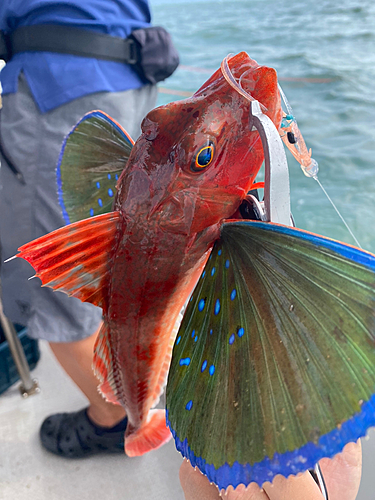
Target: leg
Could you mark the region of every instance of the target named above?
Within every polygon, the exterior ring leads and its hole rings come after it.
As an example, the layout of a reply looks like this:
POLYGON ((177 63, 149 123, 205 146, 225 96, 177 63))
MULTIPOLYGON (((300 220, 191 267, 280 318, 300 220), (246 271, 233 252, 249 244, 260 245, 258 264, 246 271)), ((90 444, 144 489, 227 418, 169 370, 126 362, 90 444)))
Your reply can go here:
MULTIPOLYGON (((107 92, 88 95, 43 114, 38 110, 28 88, 25 78, 21 75, 17 93, 4 96, 0 127, 1 141, 10 158, 22 172, 26 182, 23 186, 5 164, 0 170, 0 187, 2 191, 0 198, 0 232, 4 259, 16 254, 19 246, 64 224, 60 211, 56 191, 55 166, 64 136, 84 113, 100 108, 115 118, 136 138, 141 120, 156 102, 156 86, 146 86, 140 89, 112 94, 107 92)), ((78 412, 52 415, 45 420, 40 431, 43 446, 53 452, 66 457, 75 457, 103 451, 123 451, 124 432, 127 424, 124 410, 119 406, 107 403, 97 391, 98 382, 91 369, 94 342, 97 335, 92 333, 99 327, 102 311, 91 304, 83 304, 78 300, 42 287, 38 280, 27 280, 34 272, 29 265, 16 259, 1 268, 5 313, 13 321, 27 326, 29 336, 48 340, 55 355, 67 373, 89 399, 89 409, 78 412)))
POLYGON ((82 340, 64 343, 60 342, 50 342, 50 346, 57 359, 66 372, 87 397, 89 401, 89 408, 75 412, 54 414, 44 420, 40 430, 40 437, 43 447, 53 453, 68 458, 76 458, 104 452, 111 452, 124 453, 124 435, 127 424, 126 413, 121 406, 106 402, 98 390, 98 382, 92 370, 93 349, 99 329, 94 334, 82 340))
POLYGON ((51 342, 50 346, 57 359, 66 372, 88 399, 90 404, 87 414, 94 424, 104 427, 113 427, 125 417, 125 411, 120 405, 116 405, 107 402, 98 390, 98 381, 92 370, 92 361, 94 344, 99 330, 89 337, 79 341, 65 343, 51 342))

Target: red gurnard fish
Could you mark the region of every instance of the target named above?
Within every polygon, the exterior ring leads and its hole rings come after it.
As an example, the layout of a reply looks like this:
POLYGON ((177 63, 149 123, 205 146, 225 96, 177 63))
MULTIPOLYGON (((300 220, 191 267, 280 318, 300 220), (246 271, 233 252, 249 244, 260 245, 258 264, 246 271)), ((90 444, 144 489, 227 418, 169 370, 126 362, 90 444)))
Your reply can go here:
MULTIPOLYGON (((128 418, 124 449, 129 456, 140 455, 161 445, 169 439, 170 431, 166 426, 164 410, 151 410, 161 393, 168 373, 174 337, 172 332, 180 311, 194 288, 214 243, 219 238, 221 221, 232 216, 248 192, 263 161, 262 145, 257 132, 249 130, 249 102, 228 84, 219 69, 191 98, 156 108, 147 115, 142 124, 142 133, 129 154, 131 141, 118 125, 101 112, 92 112, 85 116, 69 135, 63 148, 59 182, 62 192, 64 214, 70 222, 93 214, 104 198, 99 190, 88 202, 85 196, 92 184, 103 184, 106 178, 123 169, 117 183, 113 211, 69 225, 22 247, 18 255, 32 264, 43 284, 102 307, 104 322, 95 348, 94 368, 101 382, 100 389, 109 401, 117 402, 125 408, 128 418), (69 192, 70 187, 74 201, 69 200, 69 192)), ((228 60, 230 71, 246 91, 266 107, 268 115, 278 127, 282 118, 276 73, 273 69, 260 66, 243 52, 228 60)))
MULTIPOLYGON (((43 284, 103 307, 104 322, 95 348, 94 367, 100 379, 100 388, 108 400, 122 404, 129 416, 124 445, 127 455, 140 455, 166 442, 172 432, 178 450, 222 489, 256 481, 260 485, 279 474, 286 476, 310 469, 323 457, 330 457, 341 451, 347 442, 358 440, 375 421, 375 256, 360 249, 294 228, 257 220, 238 220, 248 190, 255 187, 254 180, 264 157, 258 132, 249 129, 250 102, 256 98, 278 129, 282 114, 275 70, 257 65, 245 52, 223 61, 222 66, 192 98, 155 109, 144 119, 141 136, 135 144, 120 127, 101 112, 88 113, 66 139, 58 172, 59 193, 65 219, 73 223, 21 248, 19 254, 33 265, 43 284), (165 410, 152 410, 162 390, 169 369, 165 410), (192 292, 173 347, 176 318, 192 292), (113 180, 118 174, 117 192, 112 212, 113 180)), ((312 162, 309 154, 303 154, 298 136, 295 146, 307 169, 312 162)), ((294 118, 286 116, 288 128, 294 118)))

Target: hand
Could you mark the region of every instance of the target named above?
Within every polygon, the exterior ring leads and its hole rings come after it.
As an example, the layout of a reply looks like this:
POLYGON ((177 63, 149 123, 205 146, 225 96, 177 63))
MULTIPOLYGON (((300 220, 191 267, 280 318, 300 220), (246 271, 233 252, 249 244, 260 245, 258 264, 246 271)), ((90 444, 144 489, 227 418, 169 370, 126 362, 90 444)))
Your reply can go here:
MULTIPOLYGON (((186 500, 322 500, 322 495, 309 472, 287 478, 277 475, 272 484, 268 482, 264 484, 262 489, 255 483, 251 483, 246 490, 240 486, 235 491, 231 490, 226 494, 220 494, 216 486, 209 483, 208 479, 198 469, 194 470, 185 459, 180 469, 180 479, 186 500)), ((355 500, 359 488, 361 476, 361 445, 359 439, 357 443, 350 443, 346 445, 343 451, 332 459, 323 459, 319 462, 324 478, 328 492, 329 500, 355 500)))

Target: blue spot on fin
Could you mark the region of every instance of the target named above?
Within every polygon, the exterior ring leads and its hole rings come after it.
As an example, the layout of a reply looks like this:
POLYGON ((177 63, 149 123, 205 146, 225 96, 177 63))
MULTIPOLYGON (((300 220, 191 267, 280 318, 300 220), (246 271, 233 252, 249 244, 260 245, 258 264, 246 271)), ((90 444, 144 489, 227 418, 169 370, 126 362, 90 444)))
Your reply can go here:
POLYGON ((181 358, 179 362, 180 366, 189 366, 190 364, 191 359, 188 357, 186 358, 181 358))
POLYGON ((220 301, 218 298, 215 303, 214 312, 215 315, 218 315, 221 309, 221 306, 220 301))
POLYGON ((191 399, 186 405, 186 410, 190 411, 191 410, 193 405, 193 401, 191 399))

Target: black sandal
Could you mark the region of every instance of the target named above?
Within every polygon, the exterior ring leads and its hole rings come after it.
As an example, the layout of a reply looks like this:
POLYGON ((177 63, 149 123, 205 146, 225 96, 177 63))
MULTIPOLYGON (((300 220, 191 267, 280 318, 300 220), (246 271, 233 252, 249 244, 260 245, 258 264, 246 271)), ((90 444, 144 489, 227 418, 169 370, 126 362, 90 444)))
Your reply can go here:
POLYGON ((44 448, 53 453, 68 458, 78 458, 105 452, 108 453, 124 453, 124 435, 127 424, 127 419, 126 417, 115 426, 111 428, 100 427, 94 424, 89 418, 87 414, 87 408, 77 412, 56 414, 46 418, 41 427, 40 432, 40 436, 41 442, 44 448))

